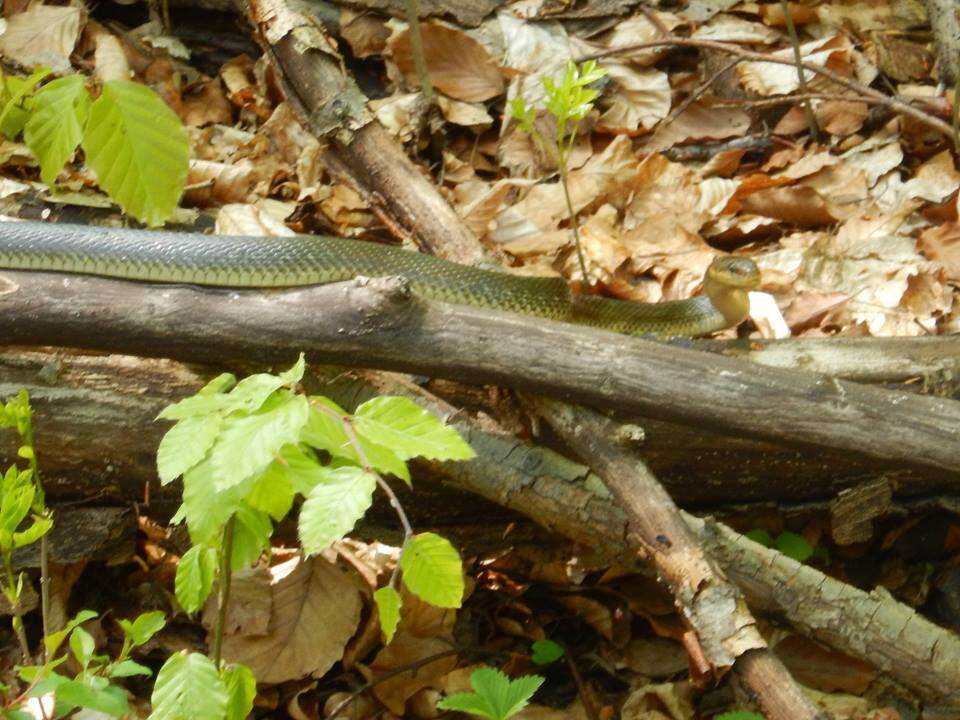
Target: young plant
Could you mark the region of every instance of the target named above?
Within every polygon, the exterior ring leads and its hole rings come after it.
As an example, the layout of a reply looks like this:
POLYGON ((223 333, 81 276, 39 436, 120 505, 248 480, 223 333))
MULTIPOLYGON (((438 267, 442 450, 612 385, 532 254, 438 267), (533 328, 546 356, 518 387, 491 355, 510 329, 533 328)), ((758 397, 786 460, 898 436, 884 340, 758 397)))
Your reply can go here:
POLYGON ((765 720, 764 716, 754 712, 736 711, 734 712, 727 712, 717 716, 714 720, 765 720))
POLYGON ((450 695, 440 700, 436 706, 440 709, 462 712, 491 720, 507 720, 521 711, 543 682, 545 678, 535 675, 522 676, 513 681, 501 671, 491 668, 480 668, 471 673, 471 684, 473 692, 450 695))
POLYGON ((589 284, 589 278, 581 245, 577 220, 571 199, 568 180, 568 164, 580 123, 593 108, 593 104, 601 91, 590 86, 606 76, 607 71, 591 60, 578 67, 573 61, 567 61, 559 84, 551 77, 545 76, 542 81, 546 97, 545 111, 554 119, 555 128, 553 137, 544 137, 535 124, 537 109, 528 105, 523 96, 519 95, 512 100, 510 107, 511 116, 518 122, 519 127, 530 135, 544 152, 552 156, 557 165, 580 269, 584 283, 589 284))
POLYGON ((52 187, 58 174, 79 146, 84 150, 86 163, 92 168, 102 189, 130 215, 150 226, 160 225, 172 215, 184 188, 188 169, 189 149, 186 133, 179 118, 153 90, 139 83, 123 80, 113 80, 103 83, 96 98, 91 92, 84 77, 77 74, 63 76, 36 88, 51 73, 41 68, 27 78, 3 77, 0 89, 0 133, 12 140, 22 133, 25 142, 39 162, 42 180, 52 187))
POLYGON ((126 690, 112 682, 117 679, 138 675, 151 676, 150 669, 130 659, 130 654, 133 649, 144 644, 165 625, 164 613, 154 611, 142 614, 133 621, 121 620, 119 624, 124 634, 124 641, 121 651, 115 659, 97 654, 94 638, 80 625, 98 616, 94 611, 83 610, 67 623, 66 627, 44 638, 45 649, 50 660, 42 666, 31 665, 18 668, 19 677, 28 684, 27 690, 17 698, 5 704, 3 710, 5 717, 20 717, 27 714, 18 709, 30 698, 43 698, 53 693, 53 711, 49 716, 56 718, 66 717, 79 708, 94 710, 115 717, 124 717, 129 711, 126 690), (68 655, 56 656, 64 640, 68 640, 69 651, 81 670, 72 678, 59 673, 55 670, 67 660, 68 655))
MULTIPOLYGON (((19 436, 18 456, 28 461, 28 468, 23 470, 12 464, 0 481, 0 556, 3 562, 4 576, 0 583, 0 590, 11 609, 12 626, 19 643, 23 662, 29 661, 30 652, 21 617, 21 603, 25 575, 13 573, 13 554, 15 550, 29 545, 44 537, 53 525, 52 516, 46 507, 33 442, 32 413, 27 392, 23 389, 15 398, 0 406, 0 427, 14 428, 19 436)), ((43 623, 47 629, 48 607, 46 587, 47 549, 45 539, 41 547, 41 584, 43 623)))
POLYGON ((327 398, 303 394, 300 385, 306 366, 302 355, 295 365, 281 374, 255 374, 238 382, 230 373, 219 376, 194 395, 164 409, 159 418, 177 421, 164 437, 158 450, 158 471, 163 484, 183 476, 183 502, 174 520, 185 520, 193 545, 180 560, 175 581, 176 598, 188 613, 201 609, 219 579, 219 615, 215 625, 212 663, 193 656, 173 656, 159 673, 155 698, 161 687, 173 687, 189 703, 189 684, 200 674, 215 687, 217 674, 226 687, 220 660, 223 620, 228 601, 231 572, 255 562, 269 547, 274 522, 283 519, 301 497, 298 524, 301 546, 307 555, 319 553, 350 532, 369 507, 377 487, 387 494, 400 519, 405 537, 399 565, 388 586, 376 592, 383 632, 390 640, 399 619, 401 596, 397 589, 401 576, 410 592, 439 607, 459 607, 464 588, 460 556, 447 540, 432 533, 415 534, 402 507, 382 474, 390 474, 410 483, 407 461, 417 456, 441 460, 469 459, 474 453, 458 434, 407 398, 379 397, 363 403, 352 415, 327 398))

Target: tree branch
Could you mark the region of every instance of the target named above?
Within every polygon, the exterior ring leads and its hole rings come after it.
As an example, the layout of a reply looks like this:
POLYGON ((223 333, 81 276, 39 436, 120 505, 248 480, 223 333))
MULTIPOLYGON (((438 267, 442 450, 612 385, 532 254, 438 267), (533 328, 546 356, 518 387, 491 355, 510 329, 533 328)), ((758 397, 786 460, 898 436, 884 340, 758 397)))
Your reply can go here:
POLYGON ((857 385, 811 373, 760 367, 742 361, 593 329, 475 308, 427 302, 412 296, 404 282, 394 279, 367 280, 273 292, 214 291, 174 286, 156 286, 90 277, 11 271, 3 274, 14 287, 0 296, 0 335, 9 343, 70 346, 196 361, 292 361, 302 349, 314 361, 400 370, 469 382, 496 384, 577 400, 585 404, 666 419, 781 442, 838 449, 900 465, 917 465, 960 473, 960 403, 857 385))

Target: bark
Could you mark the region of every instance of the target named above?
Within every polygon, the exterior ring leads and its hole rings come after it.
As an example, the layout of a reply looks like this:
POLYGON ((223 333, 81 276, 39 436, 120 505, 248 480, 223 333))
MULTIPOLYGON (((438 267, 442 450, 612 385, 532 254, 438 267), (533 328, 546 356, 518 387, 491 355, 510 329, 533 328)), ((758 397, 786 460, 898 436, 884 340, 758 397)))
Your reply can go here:
MULTIPOLYGON (((153 421, 164 406, 195 392, 220 369, 118 355, 88 355, 71 352, 11 350, 0 354, 0 399, 26 387, 32 399, 38 430, 37 444, 48 493, 55 502, 93 499, 99 502, 147 503, 150 515, 164 520, 179 503, 177 486, 161 487, 155 477, 155 452, 167 424, 153 421)), ((712 508, 756 502, 825 503, 838 494, 881 485, 900 499, 915 496, 927 498, 951 489, 941 472, 871 470, 836 452, 826 460, 823 453, 799 453, 791 447, 709 433, 692 427, 640 418, 645 438, 634 447, 635 454, 646 461, 677 502, 689 508, 712 508)), ((474 431, 470 442, 501 458, 505 465, 532 463, 545 475, 571 482, 597 482, 586 468, 546 449, 532 458, 531 446, 495 428, 486 432, 474 431)), ((442 519, 461 528, 475 525, 475 499, 426 481, 439 475, 430 468, 422 468, 415 509, 420 523, 434 523, 442 519)), ((863 501, 845 499, 831 510, 835 532, 855 525, 862 534, 866 521, 863 501)), ((367 393, 375 375, 337 372, 336 391, 351 399, 367 393)), ((0 453, 12 460, 16 449, 12 434, 0 434, 0 453)), ((484 509, 485 517, 511 520, 514 516, 491 505, 484 509)), ((451 399, 454 405, 464 405, 465 390, 451 399)), ((457 472, 458 463, 442 473, 457 472)), ((248 368, 234 367, 239 374, 248 368)), ((903 349, 910 355, 910 342, 903 349)))
POLYGON ((633 545, 644 548, 645 559, 652 563, 662 581, 668 585, 684 620, 694 631, 708 667, 701 671, 719 675, 731 667, 755 698, 770 720, 826 719, 800 691, 781 662, 773 656, 759 632, 741 594, 700 546, 698 540, 684 522, 671 498, 643 463, 623 452, 611 439, 617 435, 617 424, 594 412, 541 398, 530 398, 528 402, 537 410, 579 456, 586 459, 624 510, 634 537, 629 538, 633 545))
POLYGON ((960 78, 960 24, 957 17, 957 0, 924 0, 923 4, 926 9, 936 46, 938 63, 941 80, 949 87, 954 86, 960 78))
POLYGON ((313 362, 399 370, 480 384, 487 383, 519 388, 595 406, 696 425, 728 433, 806 446, 831 448, 905 467, 919 466, 946 471, 954 481, 960 468, 960 403, 867 387, 811 373, 757 366, 743 361, 602 331, 470 307, 426 302, 413 297, 404 283, 395 279, 367 280, 269 293, 200 290, 186 287, 149 288, 143 284, 80 276, 67 279, 52 273, 6 272, 11 287, 0 297, 0 331, 9 343, 68 346, 213 363, 238 361, 291 362, 302 349, 313 362))
POLYGON ((486 256, 475 237, 420 169, 409 159, 395 140, 366 110, 366 100, 352 79, 345 74, 340 59, 330 51, 330 42, 308 18, 278 3, 265 3, 261 0, 249 2, 251 20, 257 31, 258 40, 276 70, 287 97, 303 124, 317 137, 329 139, 337 165, 345 169, 362 192, 381 213, 381 217, 395 235, 417 242, 423 249, 435 253, 443 247, 443 257, 474 266, 484 261, 486 256))
MULTIPOLYGON (((682 513, 683 519, 696 534, 698 542, 742 590, 750 607, 774 612, 811 637, 873 665, 918 694, 930 708, 938 704, 950 712, 960 712, 960 638, 925 619, 912 608, 898 602, 881 588, 866 593, 754 542, 723 525, 682 513)), ((570 470, 554 472, 563 465, 550 461, 551 451, 505 438, 488 444, 476 442, 478 437, 496 437, 452 407, 406 381, 399 381, 391 375, 366 373, 355 379, 340 377, 318 389, 349 409, 375 393, 406 395, 454 425, 479 453, 477 459, 464 463, 430 463, 431 468, 444 473, 450 483, 519 512, 540 524, 581 544, 581 555, 589 563, 591 554, 637 568, 648 548, 628 532, 627 516, 595 476, 570 470)), ((762 658, 753 663, 749 652, 744 672, 765 675, 770 663, 762 658)), ((612 431, 622 438, 621 427, 612 431)))
MULTIPOLYGON (((427 497, 428 512, 415 523, 422 529, 442 516, 459 527, 458 539, 474 547, 490 547, 490 527, 500 528, 512 519, 500 507, 511 509, 582 544, 581 556, 595 554, 593 562, 631 563, 641 548, 626 543, 626 516, 606 493, 599 479, 578 463, 498 429, 488 420, 476 422, 402 377, 390 374, 332 371, 319 377, 310 388, 350 408, 379 393, 407 395, 456 426, 479 455, 474 461, 451 463, 429 462, 416 465, 415 495, 398 486, 408 511, 420 509, 427 497), (476 494, 459 504, 422 481, 425 476, 442 479, 452 488, 476 494)), ((97 494, 97 471, 104 473, 106 488, 112 495, 125 489, 139 499, 152 473, 155 450, 164 426, 151 421, 161 407, 198 389, 213 371, 164 361, 105 356, 50 355, 46 353, 8 352, 0 357, 2 397, 30 382, 37 419, 37 445, 48 486, 56 476, 57 438, 65 432, 72 471, 65 471, 64 479, 83 474, 86 494, 97 494), (85 470, 84 446, 100 436, 98 443, 90 446, 90 465, 85 470), (125 474, 143 473, 124 481, 125 474)), ((741 586, 751 607, 783 613, 788 621, 815 638, 876 665, 928 700, 947 703, 950 696, 960 696, 960 683, 953 668, 960 667, 960 647, 955 636, 926 621, 879 590, 868 594, 833 580, 811 568, 795 564, 721 526, 684 515, 708 550, 717 557, 725 572, 741 586), (912 640, 904 644, 902 630, 909 624, 912 640), (870 619, 880 615, 891 620, 878 623, 870 619)), ((161 508, 168 514, 176 504, 176 487, 159 494, 154 484, 149 505, 140 509, 155 517, 161 508)), ((383 540, 392 519, 386 507, 367 522, 366 529, 383 540)), ((511 532, 511 541, 528 537, 523 525, 511 532)), ((56 501, 58 485, 54 483, 50 492, 56 501)))

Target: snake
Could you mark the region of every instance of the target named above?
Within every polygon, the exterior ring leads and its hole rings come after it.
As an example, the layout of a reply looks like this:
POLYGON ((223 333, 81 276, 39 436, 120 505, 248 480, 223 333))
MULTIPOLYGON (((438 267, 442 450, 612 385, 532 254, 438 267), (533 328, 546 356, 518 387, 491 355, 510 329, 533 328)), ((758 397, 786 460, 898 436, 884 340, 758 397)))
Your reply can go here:
POLYGON ((432 255, 374 242, 331 236, 298 235, 265 237, 216 235, 30 222, 0 222, 0 269, 80 274, 130 281, 179 284, 240 289, 290 288, 333 283, 357 278, 397 276, 404 279, 416 294, 440 302, 480 307, 595 327, 626 334, 662 337, 706 335, 739 324, 749 313, 748 293, 759 285, 760 274, 755 262, 744 256, 722 255, 715 258, 704 276, 703 294, 685 299, 651 303, 633 302, 574 292, 563 278, 518 275, 504 270, 465 266, 432 255))

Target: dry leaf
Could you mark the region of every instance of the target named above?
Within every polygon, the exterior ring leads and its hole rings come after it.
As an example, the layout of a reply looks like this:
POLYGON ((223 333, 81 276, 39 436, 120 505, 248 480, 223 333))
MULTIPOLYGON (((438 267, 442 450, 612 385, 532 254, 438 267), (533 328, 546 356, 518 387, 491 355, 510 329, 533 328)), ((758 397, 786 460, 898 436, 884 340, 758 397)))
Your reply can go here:
POLYGON ((219 78, 213 78, 191 86, 184 98, 181 112, 183 121, 186 125, 197 127, 213 123, 229 125, 233 122, 233 106, 224 95, 223 87, 219 78))
POLYGON ((812 188, 803 186, 792 186, 762 190, 752 194, 743 199, 742 204, 743 211, 781 220, 795 225, 806 226, 828 225, 834 223, 838 218, 832 211, 831 204, 812 188))
MULTIPOLYGON (((272 610, 272 595, 270 585, 271 575, 268 568, 259 565, 254 567, 240 569, 233 573, 230 588, 230 601, 228 605, 224 627, 224 632, 228 634, 240 634, 246 636, 265 636, 268 631, 268 625, 272 610)), ((218 610, 218 600, 216 594, 211 594, 203 610, 202 622, 209 632, 215 626, 218 610)))
POLYGON ((45 66, 56 72, 64 73, 72 70, 70 56, 78 39, 82 16, 81 8, 73 6, 50 6, 37 4, 25 11, 8 18, 6 22, 6 30, 0 38, 0 51, 5 57, 26 67, 45 66))
MULTIPOLYGON (((431 606, 404 591, 401 620, 394 638, 390 644, 379 652, 366 673, 370 680, 433 656, 450 651, 452 647, 452 629, 456 617, 455 612, 431 606)), ((457 665, 456 655, 448 654, 414 670, 403 672, 378 682, 373 690, 379 700, 394 714, 403 716, 406 701, 422 689, 428 687, 440 688, 442 677, 448 675, 457 665)))
MULTIPOLYGON (((660 35, 660 29, 654 25, 646 15, 641 13, 625 19, 618 21, 610 31, 601 37, 601 47, 611 50, 620 47, 657 40, 660 35)), ((653 65, 667 52, 667 48, 651 48, 620 53, 615 56, 621 60, 635 66, 645 67, 653 65)), ((680 19, 671 13, 651 9, 650 12, 654 14, 668 30, 672 30, 680 24, 680 19)))
POLYGON ((339 34, 350 46, 352 54, 358 58, 363 58, 383 54, 391 31, 382 17, 366 11, 359 12, 347 7, 340 7, 339 34))
POLYGON ((839 136, 847 136, 860 130, 868 114, 868 106, 863 102, 830 100, 823 102, 816 106, 815 113, 817 123, 821 129, 828 133, 839 136))
POLYGON ((631 134, 649 130, 669 114, 671 103, 671 92, 668 76, 659 70, 651 69, 636 70, 626 65, 609 62, 604 65, 613 84, 613 89, 604 103, 605 109, 598 122, 597 129, 613 133, 624 133, 631 134))
POLYGON ((693 33, 692 37, 697 39, 754 44, 773 44, 779 42, 782 37, 781 33, 760 23, 752 22, 734 15, 724 14, 719 14, 700 27, 693 33))
POLYGON ((253 204, 231 204, 221 207, 217 215, 216 228, 216 234, 236 236, 240 235, 261 236, 290 236, 295 234, 287 226, 253 204))
MULTIPOLYGON (((790 94, 799 88, 797 67, 791 64, 776 64, 764 62, 745 62, 738 65, 736 70, 744 87, 754 93, 765 96, 790 94)), ((823 66, 842 74, 852 74, 852 67, 849 61, 851 47, 848 40, 840 36, 834 36, 803 43, 800 48, 802 57, 805 62, 823 66)), ((771 54, 774 58, 793 61, 793 49, 788 47, 771 54)), ((813 85, 816 77, 812 72, 804 70, 804 75, 808 85, 813 85)))
POLYGON ((440 94, 437 98, 437 102, 446 120, 454 124, 475 129, 478 132, 489 127, 493 124, 493 119, 481 103, 468 103, 452 99, 440 94))
POLYGON ((642 150, 646 152, 658 152, 670 147, 692 140, 718 139, 743 136, 749 129, 751 122, 749 115, 741 109, 730 107, 713 107, 696 101, 688 107, 668 124, 659 126, 652 137, 643 144, 642 150))
MULTIPOLYGON (((421 27, 423 49, 432 84, 443 93, 455 99, 470 102, 485 101, 502 94, 505 87, 502 75, 485 47, 462 31, 435 23, 424 23, 421 27)), ((405 31, 390 42, 393 59, 409 82, 418 85, 409 33, 405 31)))
POLYGON ((955 282, 960 282, 960 223, 954 222, 949 222, 938 226, 926 229, 920 234, 918 242, 919 248, 927 258, 941 264, 948 278, 955 282))
POLYGON ((230 662, 241 662, 251 668, 260 683, 276 683, 307 677, 320 677, 341 658, 345 645, 356 629, 360 618, 361 601, 356 585, 340 568, 319 557, 306 560, 297 557, 271 568, 272 582, 271 587, 272 608, 266 636, 225 635, 223 642, 223 656, 230 662))
POLYGON ((94 75, 100 82, 107 82, 111 80, 129 80, 133 73, 130 67, 123 45, 115 35, 100 27, 95 31, 94 38, 95 47, 94 62, 95 66, 94 75))
POLYGON ((257 167, 251 161, 240 161, 229 164, 200 160, 191 160, 187 181, 188 188, 184 195, 183 202, 187 205, 203 207, 246 202, 252 197, 254 186, 260 180, 257 167))

